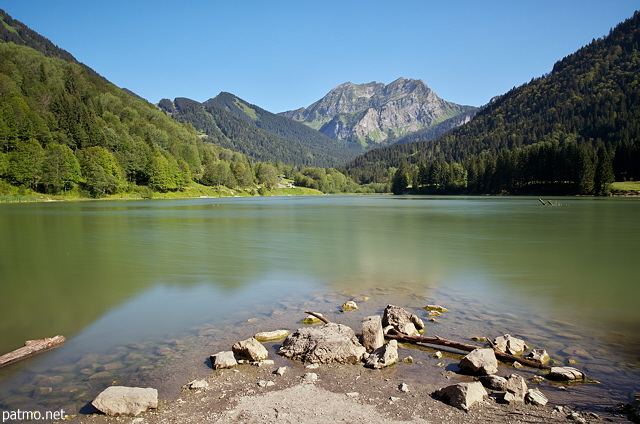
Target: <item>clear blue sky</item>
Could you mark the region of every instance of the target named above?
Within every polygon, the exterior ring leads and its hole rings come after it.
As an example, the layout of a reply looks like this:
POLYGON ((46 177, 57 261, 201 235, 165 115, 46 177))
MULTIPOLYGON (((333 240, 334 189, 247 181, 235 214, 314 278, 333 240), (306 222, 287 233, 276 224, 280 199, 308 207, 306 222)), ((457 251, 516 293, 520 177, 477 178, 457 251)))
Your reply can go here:
POLYGON ((550 71, 555 62, 597 38, 606 35, 611 27, 631 16, 640 6, 638 0, 436 1, 296 0, 229 1, 199 0, 0 0, 0 8, 57 44, 117 85, 128 88, 154 103, 163 98, 187 97, 202 102, 225 90, 268 110, 278 112, 307 106, 341 83, 391 82, 399 77, 422 79, 444 99, 458 103, 480 106, 494 96, 550 71))

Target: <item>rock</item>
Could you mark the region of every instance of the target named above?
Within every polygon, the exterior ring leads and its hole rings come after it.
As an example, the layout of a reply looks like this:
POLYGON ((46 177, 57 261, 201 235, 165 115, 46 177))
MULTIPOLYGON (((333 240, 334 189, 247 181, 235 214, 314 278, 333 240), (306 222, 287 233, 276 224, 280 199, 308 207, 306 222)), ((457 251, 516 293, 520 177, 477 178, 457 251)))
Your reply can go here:
POLYGON ((350 398, 354 398, 359 396, 359 393, 357 392, 348 392, 347 391, 346 396, 350 398))
POLYGON ((275 361, 274 360, 266 359, 267 360, 263 360, 252 362, 252 366, 253 365, 260 367, 272 366, 275 365, 275 361))
POLYGON ((145 388, 118 386, 110 386, 102 392, 92 401, 92 405, 97 409, 107 415, 116 416, 125 415, 136 416, 145 411, 151 408, 157 408, 158 402, 158 393, 156 389, 150 388, 145 388))
POLYGON ((505 391, 506 383, 507 383, 507 379, 503 377, 495 375, 488 375, 480 377, 480 381, 486 388, 497 391, 505 391))
POLYGON ((498 362, 492 349, 488 348, 477 348, 467 355, 460 361, 459 366, 462 371, 472 374, 481 375, 488 375, 497 373, 498 369, 498 362))
POLYGON ((530 404, 538 406, 545 406, 548 402, 547 398, 539 389, 535 388, 528 390, 525 396, 525 401, 530 404))
POLYGON ((574 421, 581 424, 586 424, 587 422, 588 421, 577 412, 571 412, 566 418, 570 420, 574 421))
POLYGON ((505 336, 500 336, 495 339, 494 343, 497 349, 505 353, 513 355, 523 352, 526 348, 525 342, 521 339, 519 339, 508 334, 503 335, 505 336))
POLYGON ((415 333, 419 330, 424 329, 424 324, 422 320, 414 314, 410 313, 403 308, 392 305, 389 305, 385 308, 383 316, 382 323, 383 327, 391 326, 398 331, 410 335, 415 333))
POLYGON ((524 378, 518 374, 511 374, 508 378, 506 382, 505 388, 506 392, 504 398, 507 403, 520 403, 524 402, 525 398, 528 388, 526 382, 524 378))
POLYGON ((437 351, 431 355, 433 356, 433 357, 437 359, 439 359, 443 357, 443 356, 442 352, 438 351, 437 351))
POLYGON ((405 383, 401 383, 398 387, 398 389, 402 392, 406 393, 410 391, 409 388, 409 386, 405 383))
POLYGON ((526 355, 525 358, 542 364, 549 362, 551 358, 550 357, 546 350, 542 349, 534 349, 526 355))
MULTIPOLYGON (((302 323, 309 325, 316 324, 322 322, 322 320, 321 320, 315 316, 311 315, 308 315, 307 317, 302 320, 302 323)), ((323 316, 323 314, 319 313, 318 314, 319 316, 323 316)))
POLYGON ((627 415, 631 421, 636 423, 640 423, 640 394, 634 394, 633 396, 634 398, 632 402, 628 404, 625 404, 623 408, 627 414, 627 415))
POLYGON ((546 379, 567 381, 574 380, 582 380, 587 377, 579 370, 575 368, 571 367, 552 367, 546 379))
POLYGON ((448 311, 448 309, 439 305, 426 305, 426 306, 422 308, 428 311, 434 311, 442 313, 448 311))
POLYGON ((412 356, 408 356, 403 359, 402 360, 403 363, 411 364, 414 363, 414 358, 412 356))
POLYGON ((253 361, 258 361, 263 360, 268 358, 268 352, 266 349, 259 341, 252 337, 248 339, 235 343, 232 347, 233 352, 238 358, 245 359, 253 361))
POLYGON ((273 331, 265 332, 261 332, 254 335, 254 338, 260 342, 273 341, 279 340, 284 338, 291 333, 287 330, 275 330, 273 331))
POLYGON ((516 361, 514 361, 512 365, 513 368, 520 369, 524 368, 524 367, 520 362, 516 361))
POLYGON ((358 305, 353 301, 348 301, 343 304, 342 309, 345 311, 351 311, 356 310, 358 309, 358 305))
POLYGON ((283 367, 279 367, 274 373, 277 375, 281 376, 285 374, 288 368, 289 367, 284 366, 283 367))
POLYGON ((308 373, 303 376, 303 383, 311 384, 316 382, 318 379, 318 375, 315 373, 308 373))
POLYGON ((376 316, 369 316, 364 318, 362 322, 362 345, 368 350, 376 350, 384 344, 384 337, 382 325, 382 320, 380 316, 374 315, 376 316))
POLYGON ((479 336, 475 336, 471 338, 473 341, 480 342, 486 342, 489 340, 485 337, 479 336))
POLYGON ((360 363, 366 350, 359 342, 353 330, 347 326, 335 323, 330 323, 319 327, 310 327, 298 329, 284 340, 278 353, 285 357, 312 363, 360 363))
POLYGON ((488 394, 481 382, 473 382, 471 383, 459 383, 439 390, 434 394, 450 405, 463 410, 467 412, 472 405, 483 400, 488 394))
POLYGON ((210 356, 211 360, 213 369, 217 369, 230 368, 235 366, 238 364, 232 351, 223 351, 210 356))
POLYGON ((208 388, 209 386, 208 382, 205 380, 193 380, 182 387, 186 389, 190 389, 194 390, 208 388))
POLYGON ((398 347, 396 340, 392 340, 388 342, 388 343, 377 349, 370 355, 365 364, 366 368, 380 369, 394 364, 398 362, 398 347))
POLYGON ((274 386, 276 382, 270 381, 261 380, 257 382, 258 386, 263 388, 268 387, 274 386))

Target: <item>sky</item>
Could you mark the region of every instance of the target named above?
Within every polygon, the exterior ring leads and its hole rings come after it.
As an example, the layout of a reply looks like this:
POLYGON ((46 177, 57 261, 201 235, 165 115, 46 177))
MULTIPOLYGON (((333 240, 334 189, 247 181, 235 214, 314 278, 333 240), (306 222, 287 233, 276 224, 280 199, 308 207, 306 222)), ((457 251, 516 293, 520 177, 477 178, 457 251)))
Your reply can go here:
POLYGON ((444 100, 480 107, 493 97, 551 71, 554 63, 597 38, 607 35, 610 29, 631 16, 640 6, 639 0, 546 0, 526 1, 460 0, 456 1, 350 0, 297 1, 281 0, 0 0, 0 8, 67 51, 115 84, 129 89, 153 103, 165 98, 185 97, 203 102, 225 90, 274 113, 308 106, 337 86, 347 81, 359 84, 375 81, 387 84, 400 77, 421 79, 444 100))

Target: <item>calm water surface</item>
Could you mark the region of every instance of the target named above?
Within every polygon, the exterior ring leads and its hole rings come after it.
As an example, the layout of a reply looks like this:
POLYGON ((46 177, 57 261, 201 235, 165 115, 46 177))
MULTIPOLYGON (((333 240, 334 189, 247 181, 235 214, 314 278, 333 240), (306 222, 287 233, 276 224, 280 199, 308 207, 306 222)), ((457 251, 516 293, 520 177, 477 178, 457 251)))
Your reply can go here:
POLYGON ((358 326, 362 316, 379 313, 387 303, 398 303, 417 313, 428 303, 442 303, 450 309, 435 325, 440 336, 464 339, 480 334, 495 336, 508 332, 525 337, 529 345, 548 349, 559 363, 572 359, 604 384, 575 390, 585 396, 609 397, 618 402, 639 388, 640 317, 637 263, 640 252, 640 200, 632 199, 565 198, 559 207, 542 207, 535 198, 460 198, 371 196, 210 199, 0 205, 0 352, 11 351, 26 340, 62 334, 70 340, 62 347, 0 370, 0 410, 34 406, 80 408, 111 382, 167 385, 167 394, 176 388, 153 373, 161 366, 183 366, 200 375, 208 370, 199 349, 228 350, 229 341, 278 326, 298 327, 298 313, 308 307, 330 313, 355 295, 372 297, 360 313, 337 315, 335 320, 358 326))

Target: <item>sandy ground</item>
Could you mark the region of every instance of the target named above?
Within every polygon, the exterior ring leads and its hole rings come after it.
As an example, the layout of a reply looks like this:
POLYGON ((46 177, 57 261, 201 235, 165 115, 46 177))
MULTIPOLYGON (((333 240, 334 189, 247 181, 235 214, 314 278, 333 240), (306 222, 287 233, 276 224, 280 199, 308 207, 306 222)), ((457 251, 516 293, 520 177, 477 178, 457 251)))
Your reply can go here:
MULTIPOLYGON (((409 390, 403 393, 398 386, 402 383, 393 367, 411 367, 406 364, 399 364, 384 370, 370 370, 354 365, 322 365, 315 369, 308 369, 301 364, 289 367, 283 376, 275 374, 276 365, 262 367, 243 365, 233 369, 215 371, 206 380, 210 386, 206 389, 192 390, 185 389, 177 400, 161 402, 158 409, 135 417, 108 417, 98 414, 78 417, 72 421, 90 424, 121 423, 293 423, 297 424, 346 422, 351 423, 453 423, 550 423, 577 422, 567 417, 573 408, 552 406, 540 407, 522 404, 508 405, 499 402, 497 393, 475 406, 468 412, 464 412, 435 399, 431 394, 443 384, 407 382, 409 390), (310 382, 309 373, 317 375, 317 380, 310 382)), ((579 415, 587 422, 629 422, 620 415, 598 416, 582 411, 579 415)))

